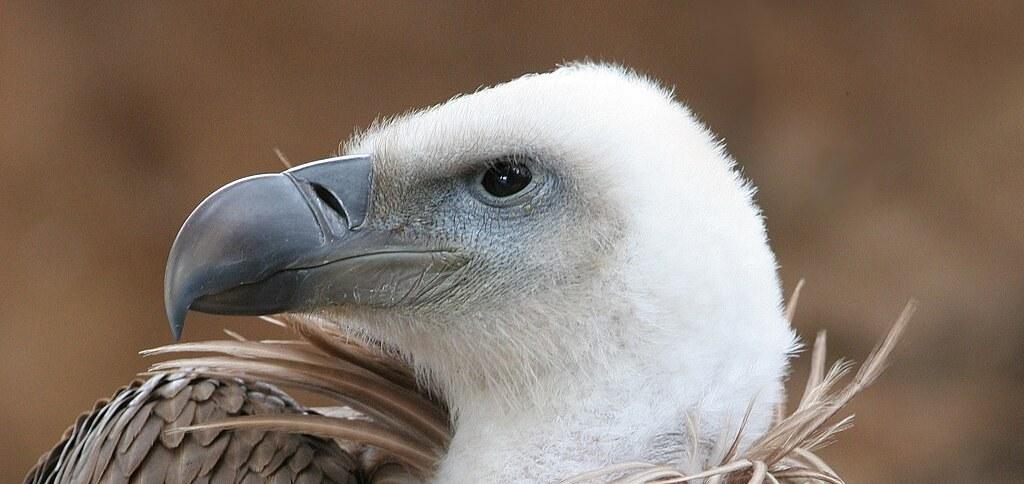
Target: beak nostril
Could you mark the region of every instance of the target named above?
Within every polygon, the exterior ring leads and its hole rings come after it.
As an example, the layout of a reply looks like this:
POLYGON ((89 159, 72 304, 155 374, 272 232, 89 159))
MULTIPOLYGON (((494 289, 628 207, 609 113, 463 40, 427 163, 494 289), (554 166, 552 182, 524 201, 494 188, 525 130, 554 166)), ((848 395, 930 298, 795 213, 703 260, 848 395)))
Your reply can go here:
POLYGON ((310 183, 315 193, 320 200, 334 211, 338 215, 346 219, 347 219, 347 215, 339 199, 329 190, 320 184, 314 183, 310 183))

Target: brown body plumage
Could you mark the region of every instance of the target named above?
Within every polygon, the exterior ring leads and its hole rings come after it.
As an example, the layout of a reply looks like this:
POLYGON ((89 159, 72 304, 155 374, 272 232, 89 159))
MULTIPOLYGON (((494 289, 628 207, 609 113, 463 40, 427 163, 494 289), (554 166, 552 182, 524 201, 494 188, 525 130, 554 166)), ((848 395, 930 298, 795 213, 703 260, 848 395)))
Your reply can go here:
POLYGON ((26 484, 153 482, 180 483, 225 482, 352 482, 363 477, 356 455, 344 450, 331 440, 304 435, 254 430, 223 431, 216 429, 186 433, 167 431, 173 428, 212 422, 235 416, 262 416, 310 413, 282 392, 268 385, 231 379, 215 379, 183 374, 161 373, 119 389, 110 400, 100 401, 92 411, 82 415, 55 448, 44 456, 26 478, 26 484))
POLYGON ((203 352, 219 355, 158 362, 147 380, 134 382, 81 416, 58 444, 41 458, 25 479, 26 484, 57 484, 138 482, 195 483, 211 482, 280 483, 385 483, 418 482, 433 467, 449 437, 447 415, 430 397, 417 392, 411 375, 398 362, 349 342, 313 319, 288 318, 288 324, 303 340, 254 342, 241 339, 174 345, 152 350, 144 354, 203 352), (338 407, 307 409, 272 384, 318 392, 338 401, 338 407))

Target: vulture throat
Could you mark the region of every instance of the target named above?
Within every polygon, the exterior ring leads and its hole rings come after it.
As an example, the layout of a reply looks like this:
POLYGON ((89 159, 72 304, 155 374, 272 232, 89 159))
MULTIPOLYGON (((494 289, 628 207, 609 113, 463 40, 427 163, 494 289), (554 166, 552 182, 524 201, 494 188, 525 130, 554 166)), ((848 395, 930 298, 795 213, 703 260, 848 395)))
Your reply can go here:
POLYGON ((448 405, 454 435, 432 478, 436 482, 550 482, 613 463, 645 459, 698 468, 721 457, 745 420, 743 446, 763 432, 779 399, 794 336, 784 316, 776 265, 750 183, 741 176, 721 144, 667 89, 640 75, 614 65, 572 64, 544 74, 530 75, 373 125, 348 141, 339 156, 230 183, 206 198, 186 220, 172 247, 165 276, 166 309, 175 338, 180 335, 188 310, 239 315, 298 313, 328 321, 343 334, 392 351, 410 364, 420 385, 448 405))

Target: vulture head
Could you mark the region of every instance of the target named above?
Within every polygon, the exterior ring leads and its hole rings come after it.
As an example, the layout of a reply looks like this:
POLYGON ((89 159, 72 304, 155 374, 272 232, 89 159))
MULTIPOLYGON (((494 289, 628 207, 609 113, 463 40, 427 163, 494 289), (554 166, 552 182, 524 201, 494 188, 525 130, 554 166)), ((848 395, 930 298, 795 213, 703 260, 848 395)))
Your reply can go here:
POLYGON ((529 75, 371 126, 348 141, 341 156, 236 181, 207 197, 187 220, 173 245, 166 272, 166 306, 176 336, 189 309, 220 314, 304 313, 337 324, 344 332, 399 354, 411 364, 423 384, 442 397, 451 409, 456 433, 436 475, 437 482, 546 482, 611 463, 643 459, 702 465, 721 456, 749 412, 744 432, 752 439, 767 426, 795 340, 784 315, 776 266, 750 184, 742 178, 720 142, 667 89, 631 71, 608 65, 574 64, 543 74, 529 75))

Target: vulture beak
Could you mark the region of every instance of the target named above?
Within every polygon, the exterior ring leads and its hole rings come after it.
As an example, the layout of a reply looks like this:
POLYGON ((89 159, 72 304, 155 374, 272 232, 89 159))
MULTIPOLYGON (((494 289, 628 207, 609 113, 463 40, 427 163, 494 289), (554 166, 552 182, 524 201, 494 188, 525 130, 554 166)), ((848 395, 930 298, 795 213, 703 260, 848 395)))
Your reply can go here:
POLYGON ((351 303, 384 306, 400 302, 423 280, 439 280, 465 262, 449 250, 423 247, 388 232, 366 227, 372 176, 372 158, 363 154, 327 159, 298 166, 282 173, 250 176, 224 186, 205 199, 185 221, 171 248, 165 274, 165 307, 174 338, 179 339, 188 309, 217 314, 260 315, 351 303))

